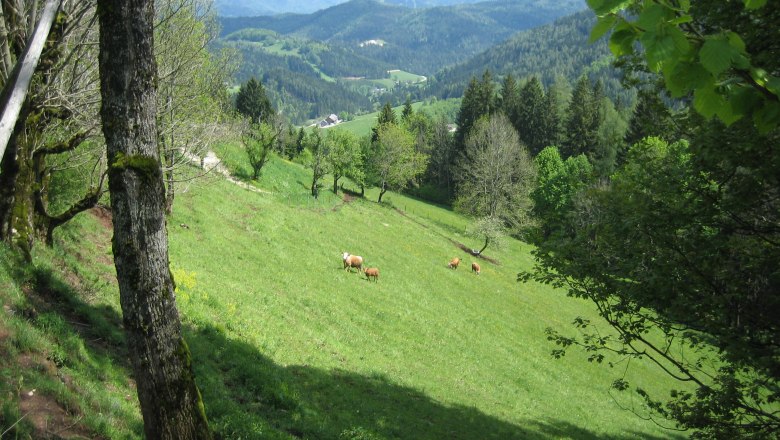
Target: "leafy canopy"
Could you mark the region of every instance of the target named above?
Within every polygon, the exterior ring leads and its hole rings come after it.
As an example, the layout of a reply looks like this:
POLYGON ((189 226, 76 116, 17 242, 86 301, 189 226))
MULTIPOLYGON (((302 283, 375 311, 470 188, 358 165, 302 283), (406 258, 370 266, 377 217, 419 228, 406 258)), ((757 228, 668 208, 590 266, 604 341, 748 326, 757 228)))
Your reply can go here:
MULTIPOLYGON (((662 74, 667 88, 674 97, 693 96, 693 107, 707 119, 715 117, 729 125, 744 117, 752 118, 754 124, 762 132, 766 133, 780 124, 780 78, 767 60, 750 51, 744 39, 749 31, 743 31, 742 35, 723 26, 709 24, 705 13, 694 14, 695 1, 586 0, 599 17, 591 33, 592 42, 611 32, 608 45, 615 56, 634 55, 636 42, 644 47, 644 57, 650 70, 662 74)), ((768 6, 766 0, 743 0, 744 11, 735 11, 742 14, 759 29, 765 24, 760 20, 763 13, 771 14, 766 9, 777 8, 776 4, 768 6)), ((716 9, 721 5, 711 5, 716 9)))

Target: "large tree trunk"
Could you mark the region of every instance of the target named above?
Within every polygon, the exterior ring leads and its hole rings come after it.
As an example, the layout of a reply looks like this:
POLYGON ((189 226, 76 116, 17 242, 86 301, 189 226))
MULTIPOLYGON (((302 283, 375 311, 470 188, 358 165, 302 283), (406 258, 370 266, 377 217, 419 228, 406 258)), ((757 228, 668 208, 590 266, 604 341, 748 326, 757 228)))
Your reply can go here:
POLYGON ((161 166, 156 143, 156 66, 153 51, 153 27, 154 9, 152 0, 97 0, 100 29, 100 54, 99 61, 102 103, 101 114, 109 164, 109 185, 114 226, 113 249, 125 329, 144 422, 145 436, 149 439, 209 439, 210 435, 202 402, 194 380, 189 350, 181 334, 181 326, 175 303, 173 282, 169 268, 166 227, 164 214, 165 196, 161 166))
POLYGON ((8 145, 8 149, 0 162, 0 240, 6 241, 10 243, 12 236, 12 214, 15 198, 15 192, 16 184, 20 170, 18 159, 17 145, 13 137, 8 145))

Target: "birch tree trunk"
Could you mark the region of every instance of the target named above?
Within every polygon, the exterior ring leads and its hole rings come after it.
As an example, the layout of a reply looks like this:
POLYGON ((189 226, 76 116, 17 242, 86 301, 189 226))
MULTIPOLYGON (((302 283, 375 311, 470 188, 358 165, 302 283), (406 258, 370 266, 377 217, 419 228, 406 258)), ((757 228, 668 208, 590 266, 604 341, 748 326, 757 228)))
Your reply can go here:
POLYGON ((181 334, 181 325, 175 304, 173 280, 169 268, 166 227, 164 214, 165 196, 161 166, 156 143, 156 66, 153 50, 153 0, 97 0, 100 29, 100 53, 99 62, 102 103, 101 114, 109 164, 109 185, 114 226, 113 249, 125 329, 144 421, 145 436, 149 439, 209 439, 210 435, 203 405, 194 380, 189 350, 181 334))

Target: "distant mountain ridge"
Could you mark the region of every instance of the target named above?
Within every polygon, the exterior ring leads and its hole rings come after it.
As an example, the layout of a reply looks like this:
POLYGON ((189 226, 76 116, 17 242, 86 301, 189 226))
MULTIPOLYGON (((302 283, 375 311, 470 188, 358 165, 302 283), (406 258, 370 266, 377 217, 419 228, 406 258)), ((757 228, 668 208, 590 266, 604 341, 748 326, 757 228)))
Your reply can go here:
POLYGON ((221 18, 223 36, 244 28, 258 28, 269 29, 282 34, 317 40, 354 49, 363 41, 379 38, 387 43, 383 46, 367 46, 360 49, 359 54, 420 74, 430 75, 444 67, 466 59, 507 38, 518 31, 543 25, 585 8, 584 0, 506 0, 419 9, 415 9, 371 0, 353 0, 310 14, 286 14, 281 16, 221 18))
MULTIPOLYGON (((348 0, 216 0, 215 5, 220 16, 227 17, 246 17, 276 15, 286 13, 306 14, 331 7, 347 1, 348 0)), ((399 5, 411 8, 427 8, 439 6, 448 6, 457 4, 476 3, 484 0, 379 0, 383 3, 399 5)))
POLYGON ((606 38, 593 43, 589 42, 590 31, 597 21, 593 11, 585 10, 536 28, 519 32, 508 39, 463 62, 446 68, 434 75, 427 92, 440 98, 461 97, 471 76, 479 78, 485 70, 489 70, 495 78, 510 74, 521 80, 535 75, 547 87, 560 77, 573 84, 579 76, 585 74, 602 81, 607 94, 614 99, 620 97, 623 103, 632 102, 634 98, 634 93, 626 90, 620 85, 618 71, 611 66, 611 55, 606 38))

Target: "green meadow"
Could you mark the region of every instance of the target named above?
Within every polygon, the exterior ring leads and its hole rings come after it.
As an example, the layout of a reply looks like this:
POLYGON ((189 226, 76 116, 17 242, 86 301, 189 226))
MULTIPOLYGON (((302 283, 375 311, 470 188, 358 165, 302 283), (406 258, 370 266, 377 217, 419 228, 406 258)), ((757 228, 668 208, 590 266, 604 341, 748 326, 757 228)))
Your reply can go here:
MULTIPOLYGON (((573 351, 563 359, 554 359, 544 331, 547 326, 570 332, 573 318, 596 316, 590 304, 541 284, 516 282, 517 272, 531 268, 530 246, 512 239, 502 248, 485 250, 490 260, 472 258, 461 249, 482 244, 463 234, 470 221, 450 210, 395 193, 385 195, 386 203, 376 204, 376 191, 368 191, 365 198, 323 190, 318 201, 309 196, 309 170, 275 157, 264 169, 255 193, 215 176, 197 181, 178 194, 168 223, 171 269, 177 283, 177 302, 209 420, 217 439, 444 439, 671 438, 674 434, 624 408, 644 414, 638 397, 608 392, 613 380, 623 377, 653 393, 665 393, 672 384, 650 365, 617 363, 615 368, 587 363, 586 354, 573 351), (367 266, 380 268, 379 282, 369 282, 361 273, 344 271, 341 255, 344 251, 363 256, 367 266), (457 270, 448 269, 447 262, 457 255, 465 260, 457 270), (470 262, 479 261, 482 275, 470 273, 470 262)), ((126 355, 110 248, 111 233, 105 210, 84 214, 58 232, 54 249, 38 248, 34 268, 21 269, 4 247, 0 268, 0 295, 7 311, 0 319, 0 340, 4 341, 0 391, 3 396, 35 390, 78 416, 85 437, 141 438, 141 421, 126 355), (30 368, 13 365, 22 358, 30 368)), ((4 403, 0 429, 24 415, 12 405, 4 403)))
POLYGON ((393 81, 413 83, 416 83, 425 81, 426 77, 401 70, 390 70, 390 77, 393 81))
MULTIPOLYGON (((421 101, 412 103, 412 107, 414 111, 422 111, 427 113, 435 119, 441 118, 454 123, 460 104, 460 98, 453 99, 430 101, 421 101)), ((336 127, 347 130, 359 136, 363 136, 369 134, 376 123, 379 112, 374 112, 356 116, 353 120, 341 123, 336 127)), ((392 108, 399 119, 403 110, 403 105, 392 108)))

